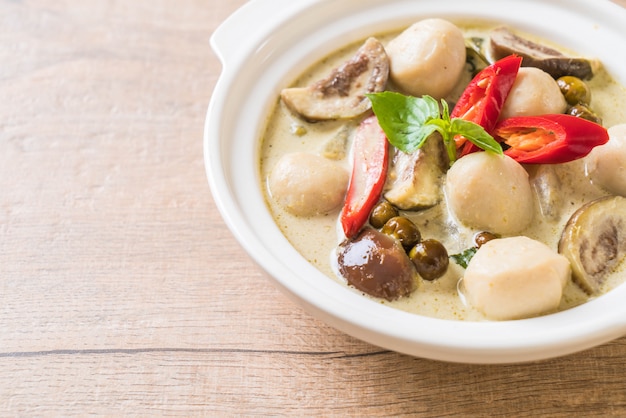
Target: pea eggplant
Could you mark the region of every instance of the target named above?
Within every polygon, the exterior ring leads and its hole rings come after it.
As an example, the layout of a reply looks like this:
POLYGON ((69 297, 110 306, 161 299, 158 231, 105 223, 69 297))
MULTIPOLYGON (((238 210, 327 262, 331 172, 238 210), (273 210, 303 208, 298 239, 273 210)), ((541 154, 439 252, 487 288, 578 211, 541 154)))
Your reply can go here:
POLYGON ((607 130, 600 125, 582 118, 564 114, 547 114, 539 116, 515 117, 505 119, 499 122, 494 129, 494 136, 503 142, 509 147, 504 153, 518 162, 528 164, 553 164, 569 162, 584 157, 595 147, 606 143, 609 138, 607 130))

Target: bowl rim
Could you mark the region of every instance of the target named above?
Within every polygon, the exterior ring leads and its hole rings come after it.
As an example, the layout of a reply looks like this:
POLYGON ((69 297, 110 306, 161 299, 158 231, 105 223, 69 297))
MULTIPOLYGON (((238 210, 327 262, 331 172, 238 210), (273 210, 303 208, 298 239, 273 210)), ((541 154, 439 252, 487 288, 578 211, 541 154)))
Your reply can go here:
MULTIPOLYGON (((547 28, 536 22, 525 24, 524 15, 539 10, 545 20, 562 10, 566 22, 585 22, 585 34, 601 33, 596 37, 620 36, 626 42, 626 35, 619 32, 619 22, 626 20, 626 10, 608 0, 571 0, 566 7, 558 0, 478 0, 467 6, 463 0, 432 1, 366 0, 359 2, 360 12, 354 13, 354 3, 323 0, 251 0, 234 13, 212 34, 211 45, 223 67, 210 101, 205 122, 203 144, 206 175, 214 200, 225 222, 241 246, 272 280, 295 302, 316 317, 348 334, 378 346, 407 354, 438 360, 471 363, 507 363, 540 360, 572 353, 609 341, 626 333, 626 306, 621 308, 620 299, 626 296, 626 286, 622 286, 579 307, 538 318, 495 322, 470 322, 438 319, 412 314, 381 305, 359 295, 320 273, 295 251, 273 222, 267 206, 259 208, 261 179, 254 161, 259 152, 255 146, 246 148, 251 140, 256 146, 267 115, 258 109, 269 107, 277 95, 279 79, 291 79, 323 54, 340 33, 343 43, 364 38, 374 22, 378 31, 406 25, 417 18, 437 15, 453 20, 466 18, 495 21, 506 10, 516 9, 516 16, 507 16, 507 20, 520 23, 522 30, 540 31, 539 36, 558 33, 556 41, 567 46, 576 38, 562 35, 563 29, 547 28), (256 117, 256 123, 243 128, 237 122, 240 115, 256 117), (401 13, 417 4, 422 8, 411 14, 401 13), (287 62, 299 64, 285 72, 283 65, 287 62), (380 13, 395 4, 394 12, 380 13), (321 28, 316 26, 323 16, 326 20, 321 28), (263 22, 249 30, 252 21, 263 22), (258 86, 267 79, 269 86, 258 86), (333 19, 327 18, 332 7, 333 19), (294 52, 296 40, 300 49, 294 52), (320 275, 329 280, 320 282, 320 275), (606 306, 618 307, 607 311, 606 306)), ((615 74, 618 62, 626 62, 626 52, 612 60, 608 70, 615 74)), ((594 48, 589 42, 582 42, 579 48, 588 53, 594 48)), ((626 84, 626 70, 617 73, 622 84, 626 84)))

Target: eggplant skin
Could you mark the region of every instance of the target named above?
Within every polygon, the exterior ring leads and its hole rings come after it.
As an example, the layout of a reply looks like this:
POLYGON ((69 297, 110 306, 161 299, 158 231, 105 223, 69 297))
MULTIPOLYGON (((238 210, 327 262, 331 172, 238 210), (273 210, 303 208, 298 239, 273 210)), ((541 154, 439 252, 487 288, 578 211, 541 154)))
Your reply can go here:
POLYGON ((584 80, 593 78, 594 72, 594 65, 593 61, 583 58, 566 56, 561 52, 519 36, 511 31, 508 27, 504 26, 493 29, 490 36, 490 45, 493 58, 497 60, 513 54, 523 57, 522 66, 539 68, 551 75, 555 79, 567 75, 577 77, 584 80))
POLYGON ((420 210, 429 208, 438 204, 443 198, 441 183, 446 169, 449 165, 441 136, 437 132, 427 139, 423 147, 409 154, 396 149, 385 186, 384 196, 391 204, 402 210, 420 210))
POLYGON ((619 196, 607 196, 587 203, 580 208, 571 216, 564 229, 558 248, 559 252, 569 259, 572 269, 572 279, 582 290, 591 295, 598 294, 607 278, 619 265, 626 255, 626 198, 619 196))
POLYGON ((379 92, 384 90, 389 76, 389 59, 382 43, 375 38, 371 37, 366 40, 356 53, 339 67, 335 68, 324 78, 306 87, 294 87, 283 89, 281 93, 281 98, 284 104, 303 119, 309 122, 338 119, 351 119, 363 114, 371 108, 371 103, 366 96, 367 93, 379 92))

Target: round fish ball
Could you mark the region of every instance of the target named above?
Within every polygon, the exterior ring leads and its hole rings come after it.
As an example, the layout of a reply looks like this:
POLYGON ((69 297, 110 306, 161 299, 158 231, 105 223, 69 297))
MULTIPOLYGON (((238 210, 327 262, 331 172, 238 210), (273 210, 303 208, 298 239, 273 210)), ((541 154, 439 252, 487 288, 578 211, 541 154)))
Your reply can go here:
POLYGON ((602 145, 594 148, 586 158, 585 162, 588 175, 593 183, 613 194, 626 196, 626 124, 619 124, 608 129, 609 141, 602 145))
POLYGON ((284 155, 277 163, 270 174, 268 183, 270 194, 280 206, 293 215, 307 217, 329 213, 336 209, 342 204, 349 183, 349 174, 347 170, 337 163, 314 154, 296 152, 284 155))
POLYGON ((557 114, 564 113, 567 108, 567 103, 556 81, 546 72, 540 69, 532 67, 522 67, 519 71, 516 79, 502 109, 500 119, 511 117, 522 116, 534 116, 544 114, 557 114))
POLYGON ((481 246, 468 265, 463 278, 463 289, 468 302, 491 319, 506 320, 530 317, 551 311, 559 307, 564 287, 571 274, 570 264, 567 259, 541 242, 522 236, 492 240, 481 246))
POLYGON ((408 28, 395 38, 391 40, 385 48, 390 61, 390 78, 401 89, 414 96, 429 95, 437 99, 442 98, 451 92, 460 78, 466 62, 466 51, 463 33, 455 24, 443 19, 433 18, 419 21, 408 28))
POLYGON ((452 165, 446 177, 445 188, 446 201, 450 210, 457 220, 468 227, 490 231, 495 234, 508 235, 514 234, 526 228, 532 222, 534 211, 534 197, 527 173, 521 165, 508 156, 503 156, 488 152, 475 152, 461 158, 452 165))

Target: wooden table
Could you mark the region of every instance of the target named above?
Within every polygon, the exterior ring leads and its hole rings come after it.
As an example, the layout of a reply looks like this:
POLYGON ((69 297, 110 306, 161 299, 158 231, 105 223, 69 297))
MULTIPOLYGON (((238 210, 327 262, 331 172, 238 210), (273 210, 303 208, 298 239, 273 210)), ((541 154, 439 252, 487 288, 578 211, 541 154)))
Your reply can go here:
POLYGON ((276 290, 243 252, 221 220, 210 195, 203 166, 202 137, 204 114, 221 66, 207 44, 212 31, 245 0, 96 0, 90 1, 0 0, 0 369, 0 416, 146 415, 215 416, 286 415, 294 416, 485 415, 519 416, 626 415, 626 338, 571 356, 533 364, 500 366, 459 365, 430 361, 389 352, 344 335, 309 316, 276 290))

